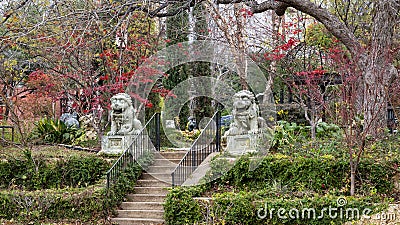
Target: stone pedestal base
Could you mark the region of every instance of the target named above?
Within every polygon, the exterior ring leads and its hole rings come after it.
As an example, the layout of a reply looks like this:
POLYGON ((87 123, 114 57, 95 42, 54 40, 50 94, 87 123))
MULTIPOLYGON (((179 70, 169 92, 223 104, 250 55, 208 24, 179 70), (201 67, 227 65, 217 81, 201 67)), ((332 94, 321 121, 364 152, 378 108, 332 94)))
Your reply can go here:
POLYGON ((257 146, 258 134, 245 134, 243 135, 227 136, 227 144, 226 151, 231 154, 237 156, 242 155, 248 153, 256 152, 257 150, 257 146))
POLYGON ((119 135, 115 135, 111 136, 103 136, 101 144, 101 151, 98 153, 111 154, 120 154, 127 149, 132 142, 135 136, 136 135, 123 135, 125 136, 119 135))

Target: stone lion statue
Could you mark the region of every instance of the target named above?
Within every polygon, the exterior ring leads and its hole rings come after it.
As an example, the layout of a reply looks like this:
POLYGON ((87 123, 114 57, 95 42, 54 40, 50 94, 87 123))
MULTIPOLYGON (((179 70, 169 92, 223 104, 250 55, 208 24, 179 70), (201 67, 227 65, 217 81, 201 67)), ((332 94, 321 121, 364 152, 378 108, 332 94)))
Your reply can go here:
POLYGON ((238 135, 252 133, 258 133, 261 125, 262 118, 258 117, 259 113, 259 108, 255 101, 255 96, 250 91, 246 90, 242 90, 233 96, 233 109, 232 111, 233 121, 230 126, 230 129, 228 130, 226 135, 238 135))
POLYGON ((75 111, 74 113, 63 113, 60 118, 60 121, 64 122, 67 127, 71 127, 76 126, 74 127, 79 128, 79 125, 78 116, 75 111))
POLYGON ((111 98, 111 131, 106 135, 118 135, 135 134, 139 134, 142 128, 142 124, 136 117, 136 111, 133 107, 131 98, 128 94, 124 93, 118 93, 111 98))

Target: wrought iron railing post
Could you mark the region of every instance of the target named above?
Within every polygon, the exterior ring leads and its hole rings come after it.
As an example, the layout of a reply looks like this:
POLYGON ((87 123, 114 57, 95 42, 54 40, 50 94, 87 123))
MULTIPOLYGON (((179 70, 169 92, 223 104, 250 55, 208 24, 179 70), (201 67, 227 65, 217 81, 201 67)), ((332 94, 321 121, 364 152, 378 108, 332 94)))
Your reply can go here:
POLYGON ((12 142, 14 142, 14 127, 10 128, 12 129, 12 142))
POLYGON ((129 163, 136 162, 147 150, 154 149, 150 146, 151 140, 144 140, 148 136, 144 133, 149 126, 153 123, 155 119, 155 114, 153 116, 145 125, 141 130, 139 134, 135 136, 130 145, 124 151, 118 159, 106 173, 107 181, 106 187, 109 188, 111 187, 111 184, 117 180, 119 175, 125 168, 129 163), (145 142, 146 141, 146 145, 145 142))
POLYGON ((197 151, 198 153, 197 148, 192 154, 192 162, 190 168, 191 172, 194 171, 194 167, 198 166, 196 165, 196 161, 197 151))
POLYGON ((172 187, 176 186, 175 185, 175 172, 172 172, 171 175, 172 187))
POLYGON ((221 139, 221 122, 220 124, 221 115, 219 109, 213 116, 212 118, 192 145, 189 150, 175 168, 171 174, 172 182, 172 187, 178 185, 182 185, 192 172, 197 169, 197 168, 207 156, 213 152, 220 151, 221 139), (208 142, 210 135, 216 140, 209 144, 208 142), (216 125, 216 131, 214 131, 215 126, 214 121, 216 125))
POLYGON ((161 126, 160 121, 160 113, 156 113, 155 121, 156 123, 156 147, 155 145, 156 151, 160 151, 160 124, 161 126))
POLYGON ((129 147, 129 154, 132 161, 134 161, 135 160, 133 152, 133 142, 129 147))
POLYGON ((222 111, 218 110, 216 116, 216 151, 218 152, 220 151, 221 143, 221 112, 222 111))
POLYGON ((107 173, 107 189, 111 188, 110 187, 110 173, 107 173))

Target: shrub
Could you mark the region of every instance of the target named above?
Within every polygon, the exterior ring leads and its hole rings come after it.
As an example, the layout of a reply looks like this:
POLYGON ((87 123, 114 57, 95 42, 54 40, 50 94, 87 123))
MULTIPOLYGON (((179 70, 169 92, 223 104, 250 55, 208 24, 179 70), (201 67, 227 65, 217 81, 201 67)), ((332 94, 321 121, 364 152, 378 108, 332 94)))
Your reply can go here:
POLYGON ((29 139, 34 141, 38 143, 48 143, 69 144, 73 143, 78 145, 77 140, 84 140, 85 135, 85 131, 74 126, 70 127, 66 126, 62 121, 56 119, 44 118, 39 121, 35 123, 35 126, 33 130, 29 135, 29 139))
MULTIPOLYGON (((293 122, 289 122, 281 120, 277 122, 277 126, 275 128, 274 134, 274 138, 272 144, 272 146, 276 148, 285 146, 286 145, 293 145, 297 142, 301 142, 307 140, 310 136, 310 131, 311 127, 309 126, 298 125, 297 123, 293 122)), ((332 137, 336 138, 341 137, 341 131, 340 127, 334 124, 329 124, 325 122, 319 122, 316 127, 316 134, 318 138, 328 138, 332 137)))
POLYGON ((244 192, 240 192, 236 194, 231 192, 227 192, 219 194, 218 193, 213 196, 213 204, 209 207, 213 213, 212 213, 214 221, 218 221, 224 224, 254 224, 256 216, 256 212, 255 207, 251 194, 247 194, 244 192))
POLYGON ((43 221, 49 220, 54 221, 73 219, 85 222, 91 221, 97 225, 99 220, 107 218, 112 213, 114 208, 122 202, 127 192, 132 191, 134 187, 135 183, 141 172, 141 168, 137 163, 129 164, 127 169, 123 172, 115 184, 109 189, 105 188, 104 179, 96 184, 85 188, 46 189, 48 190, 26 191, 17 190, 11 191, 0 191, 0 218, 11 220, 24 224, 31 223, 39 224, 43 221))
POLYGON ((110 165, 104 160, 96 156, 92 157, 86 157, 84 158, 72 157, 67 160, 59 160, 56 164, 54 169, 57 170, 60 175, 60 187, 64 187, 68 186, 73 187, 83 187, 94 184, 96 182, 101 179, 110 165))
POLYGON ((47 161, 42 158, 32 158, 29 152, 26 152, 26 157, 22 159, 13 158, 0 162, 0 187, 7 188, 16 188, 29 190, 33 190, 54 188, 77 187, 84 187, 92 185, 101 179, 110 165, 107 161, 96 156, 84 157, 78 157, 76 156, 51 162, 47 161))
POLYGON ((170 190, 165 201, 164 206, 164 212, 165 210, 164 216, 166 223, 170 225, 176 225, 193 224, 198 222, 202 219, 202 215, 199 204, 192 198, 205 190, 197 188, 189 188, 189 189, 181 187, 177 187, 170 190))
MULTIPOLYGON (((310 191, 320 193, 324 193, 331 190, 341 190, 345 195, 349 191, 345 188, 349 182, 350 172, 348 159, 338 158, 328 155, 313 158, 305 157, 291 157, 279 154, 265 156, 254 170, 249 170, 252 161, 250 157, 246 156, 242 157, 236 161, 232 168, 228 172, 224 173, 229 163, 225 158, 212 160, 210 174, 218 174, 223 175, 214 183, 234 185, 237 189, 257 189, 261 187, 271 187, 278 183, 281 187, 285 187, 289 191, 301 192, 310 191)), ((393 192, 393 183, 392 179, 397 171, 388 169, 396 162, 383 162, 377 163, 372 160, 365 159, 360 162, 357 177, 359 178, 358 182, 362 187, 361 191, 369 191, 373 187, 378 194, 389 194, 393 192)))
POLYGON ((378 199, 366 197, 350 197, 344 198, 340 196, 327 194, 323 195, 314 195, 298 198, 291 196, 286 196, 278 197, 266 190, 251 192, 253 191, 227 192, 214 194, 209 201, 196 200, 192 197, 198 196, 198 187, 192 187, 188 188, 176 188, 171 191, 164 205, 166 224, 200 224, 212 222, 214 224, 240 224, 244 225, 271 224, 315 225, 324 224, 342 224, 350 220, 357 219, 357 211, 353 217, 352 210, 357 208, 360 218, 364 211, 371 215, 385 208, 385 204, 379 207, 372 203, 378 199), (284 208, 285 212, 279 217, 277 211, 284 208), (332 217, 329 213, 329 208, 333 209, 332 217), (337 205, 340 200, 343 205, 337 205), (289 211, 293 211, 291 215, 289 211), (297 212, 300 214, 292 214, 297 212))
POLYGON ((221 194, 214 195, 212 204, 208 205, 212 221, 217 221, 223 224, 247 224, 251 225, 262 224, 289 224, 298 225, 302 224, 306 225, 335 224, 342 224, 347 221, 355 219, 360 219, 364 210, 375 210, 376 208, 372 203, 371 199, 367 198, 344 198, 336 196, 326 195, 315 195, 311 197, 299 198, 274 198, 264 197, 261 192, 248 192, 242 191, 238 193, 228 192, 221 194), (359 218, 356 213, 352 214, 353 209, 359 210, 359 218), (343 206, 338 204, 339 199, 345 203, 343 206), (333 213, 329 214, 329 208, 334 209, 333 213))

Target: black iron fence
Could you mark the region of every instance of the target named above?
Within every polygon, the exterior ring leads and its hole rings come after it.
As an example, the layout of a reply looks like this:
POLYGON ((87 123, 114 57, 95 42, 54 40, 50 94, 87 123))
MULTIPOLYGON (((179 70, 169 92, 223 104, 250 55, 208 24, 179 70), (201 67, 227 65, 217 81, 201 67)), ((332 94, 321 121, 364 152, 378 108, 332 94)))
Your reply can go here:
POLYGON ((155 113, 142 129, 139 134, 135 136, 133 141, 129 146, 106 173, 107 179, 107 189, 116 181, 123 170, 131 163, 136 162, 143 156, 148 153, 160 150, 160 113, 155 113))
POLYGON ((394 108, 391 104, 388 104, 387 109, 387 126, 389 130, 390 134, 391 133, 397 132, 398 123, 398 119, 396 117, 395 111, 399 110, 397 109, 399 108, 395 109, 394 108))
POLYGON ((221 116, 220 111, 217 111, 190 148, 190 149, 179 163, 171 174, 172 178, 172 186, 182 185, 186 180, 199 165, 205 160, 207 156, 214 152, 219 152, 221 148, 221 116))
POLYGON ((146 128, 147 135, 150 139, 154 146, 156 150, 156 151, 160 151, 160 123, 160 113, 155 113, 146 124, 147 130, 146 128))

